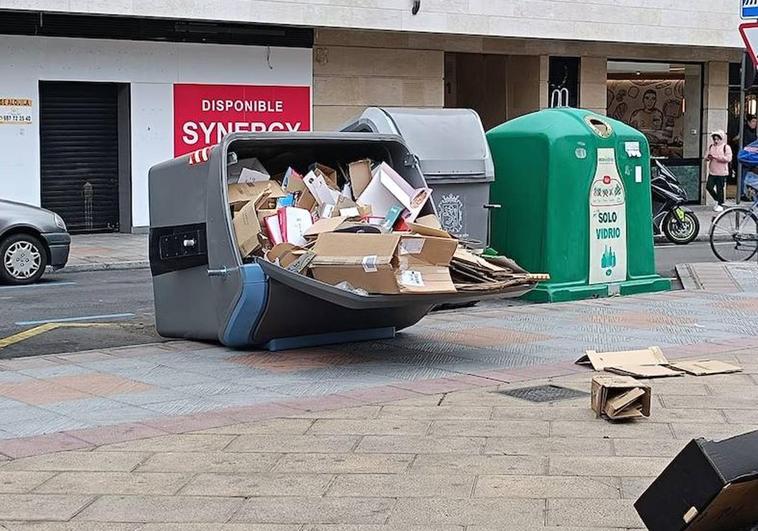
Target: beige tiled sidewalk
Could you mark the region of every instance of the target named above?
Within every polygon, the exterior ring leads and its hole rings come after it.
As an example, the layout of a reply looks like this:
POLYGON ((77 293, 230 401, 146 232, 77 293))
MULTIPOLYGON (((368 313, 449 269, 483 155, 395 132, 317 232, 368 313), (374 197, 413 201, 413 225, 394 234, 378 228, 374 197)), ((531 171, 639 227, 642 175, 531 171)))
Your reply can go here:
MULTIPOLYGON (((631 504, 691 437, 726 437, 758 428, 758 414, 743 405, 758 398, 758 349, 745 349, 712 357, 741 364, 746 370, 741 374, 696 378, 690 376, 652 381, 654 404, 652 418, 622 425, 595 419, 586 398, 537 405, 498 394, 496 387, 425 396, 378 405, 312 413, 98 447, 89 451, 73 451, 0 462, 0 528, 31 530, 348 530, 575 530, 637 529, 642 526, 631 504)), ((549 380, 565 386, 588 391, 591 372, 549 380)), ((547 382, 542 380, 500 386, 519 387, 547 382)))

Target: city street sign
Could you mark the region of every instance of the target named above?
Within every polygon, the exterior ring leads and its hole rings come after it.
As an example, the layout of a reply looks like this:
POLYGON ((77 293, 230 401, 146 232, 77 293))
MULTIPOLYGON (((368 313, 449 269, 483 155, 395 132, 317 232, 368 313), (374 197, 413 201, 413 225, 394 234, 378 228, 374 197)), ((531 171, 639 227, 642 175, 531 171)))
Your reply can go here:
POLYGON ((740 25, 739 30, 746 47, 748 54, 754 65, 758 66, 758 58, 755 53, 758 52, 758 22, 754 22, 752 23, 747 23, 740 25))
POLYGON ((741 19, 754 19, 758 18, 758 0, 741 0, 741 19))

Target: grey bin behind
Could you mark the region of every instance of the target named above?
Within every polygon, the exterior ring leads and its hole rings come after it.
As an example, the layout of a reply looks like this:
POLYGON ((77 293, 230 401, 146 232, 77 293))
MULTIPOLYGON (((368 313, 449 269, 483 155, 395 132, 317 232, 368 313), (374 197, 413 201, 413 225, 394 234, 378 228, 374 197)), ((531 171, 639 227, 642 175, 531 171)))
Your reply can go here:
POLYGON ((428 184, 433 190, 433 203, 443 228, 473 247, 482 248, 488 244, 488 209, 493 207, 489 202, 490 183, 494 180, 494 167, 482 124, 478 115, 471 109, 384 108, 372 107, 342 126, 341 131, 379 133, 400 135, 417 160, 418 165, 428 184))

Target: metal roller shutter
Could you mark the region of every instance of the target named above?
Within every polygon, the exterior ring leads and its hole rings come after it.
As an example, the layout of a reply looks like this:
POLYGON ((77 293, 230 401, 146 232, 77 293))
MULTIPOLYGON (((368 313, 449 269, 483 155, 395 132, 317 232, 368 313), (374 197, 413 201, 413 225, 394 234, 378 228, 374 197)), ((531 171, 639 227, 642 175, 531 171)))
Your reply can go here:
POLYGON ((119 222, 118 110, 117 97, 117 85, 104 83, 40 82, 41 196, 42 206, 60 214, 72 233, 117 231, 119 222))

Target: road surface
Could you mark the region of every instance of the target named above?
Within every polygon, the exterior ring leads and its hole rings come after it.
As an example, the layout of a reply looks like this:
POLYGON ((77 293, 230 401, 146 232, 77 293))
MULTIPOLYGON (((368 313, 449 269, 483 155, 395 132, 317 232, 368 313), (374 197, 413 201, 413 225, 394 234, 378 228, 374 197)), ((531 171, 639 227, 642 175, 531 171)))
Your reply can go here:
MULTIPOLYGON (((86 350, 161 341, 154 328, 154 312, 149 269, 138 270, 48 274, 42 283, 26 287, 14 287, 0 286, 0 359, 86 350), (32 330, 29 338, 15 336, 28 330, 32 330), (64 326, 48 330, 52 325, 47 323, 59 323, 64 326)), ((656 248, 657 272, 672 279, 676 276, 674 268, 677 263, 715 261, 707 242, 696 242, 686 246, 659 244, 656 248)))

